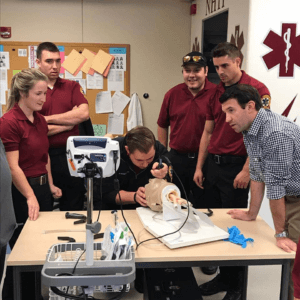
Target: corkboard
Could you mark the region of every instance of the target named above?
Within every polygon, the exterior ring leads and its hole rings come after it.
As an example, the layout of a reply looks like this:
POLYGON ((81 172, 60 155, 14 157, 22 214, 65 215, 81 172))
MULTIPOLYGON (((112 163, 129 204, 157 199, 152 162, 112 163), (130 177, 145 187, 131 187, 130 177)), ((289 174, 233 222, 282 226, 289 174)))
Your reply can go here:
MULTIPOLYGON (((126 70, 124 73, 124 89, 123 93, 129 97, 130 97, 130 45, 126 44, 115 44, 81 43, 67 43, 57 42, 56 45, 59 46, 64 46, 65 50, 65 55, 67 55, 74 49, 81 53, 85 48, 89 50, 97 53, 100 49, 108 53, 110 48, 126 48, 126 70)), ((1 41, 0 44, 3 45, 3 51, 9 52, 10 58, 10 68, 8 71, 8 86, 10 89, 10 84, 13 74, 13 70, 21 70, 29 67, 28 58, 29 53, 28 46, 34 46, 39 44, 41 42, 7 42, 1 41), (27 57, 22 57, 18 56, 18 49, 27 49, 27 57)), ((104 77, 103 90, 95 90, 87 89, 85 97, 88 100, 90 117, 93 124, 103 124, 108 125, 108 113, 100 114, 96 114, 95 109, 95 103, 96 95, 101 91, 107 91, 107 78, 104 77)), ((124 116, 124 133, 128 132, 127 131, 127 126, 126 126, 128 115, 128 104, 123 112, 124 116)), ((6 110, 6 105, 3 105, 2 108, 4 114, 6 110)), ((85 73, 81 73, 83 74, 83 79, 87 78, 86 77, 85 73)), ((111 91, 112 95, 114 94, 114 91, 111 91)))

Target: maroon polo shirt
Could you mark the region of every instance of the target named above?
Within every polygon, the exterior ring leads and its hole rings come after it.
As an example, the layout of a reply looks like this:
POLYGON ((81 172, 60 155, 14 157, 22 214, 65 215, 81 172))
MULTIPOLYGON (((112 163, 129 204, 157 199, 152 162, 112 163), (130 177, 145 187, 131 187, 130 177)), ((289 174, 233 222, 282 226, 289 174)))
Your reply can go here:
POLYGON ((14 107, 0 118, 0 136, 5 147, 6 152, 15 151, 19 151, 19 165, 26 177, 37 177, 47 173, 46 167, 48 160, 48 153, 49 143, 47 134, 48 132, 48 127, 45 118, 37 112, 33 112, 34 119, 33 123, 27 118, 17 103, 14 107))
POLYGON ((185 83, 179 84, 168 91, 165 95, 161 108, 157 123, 160 127, 165 128, 171 127, 169 146, 177 151, 185 153, 194 152, 198 152, 200 140, 202 135, 205 123, 207 105, 211 95, 211 91, 215 88, 215 84, 211 83, 206 79, 204 88, 194 97, 185 83))
MULTIPOLYGON (((78 106, 85 103, 89 104, 83 95, 80 90, 80 86, 77 82, 58 78, 55 83, 53 89, 48 88, 46 97, 46 101, 40 113, 45 116, 56 114, 61 114, 72 110, 74 106, 78 106)), ((66 147, 66 141, 69 136, 74 136, 79 135, 78 125, 75 125, 72 130, 59 133, 55 135, 49 136, 50 148, 55 148, 66 147)))
MULTIPOLYGON (((221 155, 227 155, 246 156, 247 154, 244 144, 243 139, 242 133, 236 133, 226 121, 226 116, 222 109, 219 99, 225 91, 224 85, 221 81, 216 88, 214 93, 209 103, 206 118, 208 120, 214 120, 214 129, 211 137, 210 142, 208 149, 209 153, 221 155)), ((238 84, 247 84, 252 86, 256 88, 261 96, 262 97, 265 95, 270 95, 268 88, 262 83, 246 74, 243 70, 242 72, 242 76, 238 84)))

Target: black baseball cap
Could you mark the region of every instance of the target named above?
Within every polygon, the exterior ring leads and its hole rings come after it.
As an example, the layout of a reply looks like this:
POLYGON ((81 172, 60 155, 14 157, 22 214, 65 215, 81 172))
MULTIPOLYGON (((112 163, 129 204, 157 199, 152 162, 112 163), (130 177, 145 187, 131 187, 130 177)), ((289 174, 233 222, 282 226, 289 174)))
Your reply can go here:
POLYGON ((189 64, 193 64, 198 65, 204 67, 208 66, 207 65, 207 61, 205 57, 202 53, 195 51, 194 51, 185 55, 182 60, 183 63, 182 66, 183 67, 189 64))

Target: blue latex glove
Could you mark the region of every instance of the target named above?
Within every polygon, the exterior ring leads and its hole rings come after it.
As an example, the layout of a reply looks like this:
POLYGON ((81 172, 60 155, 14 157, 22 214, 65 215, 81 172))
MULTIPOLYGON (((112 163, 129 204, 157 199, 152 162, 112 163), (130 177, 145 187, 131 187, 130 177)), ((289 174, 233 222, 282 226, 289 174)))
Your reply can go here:
POLYGON ((228 228, 228 232, 230 235, 228 239, 225 239, 225 241, 229 241, 231 242, 242 246, 242 248, 246 248, 247 246, 247 242, 253 242, 255 241, 251 238, 248 238, 246 239, 243 234, 240 234, 240 230, 235 226, 230 227, 232 228, 228 228))

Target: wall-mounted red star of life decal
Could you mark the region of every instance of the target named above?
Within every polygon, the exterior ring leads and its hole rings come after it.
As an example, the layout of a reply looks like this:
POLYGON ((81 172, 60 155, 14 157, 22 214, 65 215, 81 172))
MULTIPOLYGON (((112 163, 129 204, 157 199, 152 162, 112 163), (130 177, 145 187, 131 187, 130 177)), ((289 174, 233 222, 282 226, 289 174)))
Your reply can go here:
POLYGON ((298 95, 296 95, 287 107, 282 114, 282 116, 288 117, 289 114, 291 110, 297 96, 298 95))
POLYGON ((244 36, 242 31, 240 35, 240 26, 238 25, 236 26, 235 27, 235 31, 234 36, 232 33, 230 43, 234 45, 240 50, 241 54, 241 64, 240 68, 242 65, 244 56, 241 50, 244 44, 244 36))
POLYGON ((270 69, 279 64, 279 77, 293 77, 294 73, 294 65, 300 66, 300 54, 299 56, 300 48, 300 35, 296 36, 296 30, 297 24, 284 23, 282 26, 282 32, 280 36, 271 30, 268 35, 264 41, 264 44, 273 49, 272 51, 267 54, 263 56, 263 58, 268 69, 270 69))

